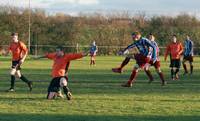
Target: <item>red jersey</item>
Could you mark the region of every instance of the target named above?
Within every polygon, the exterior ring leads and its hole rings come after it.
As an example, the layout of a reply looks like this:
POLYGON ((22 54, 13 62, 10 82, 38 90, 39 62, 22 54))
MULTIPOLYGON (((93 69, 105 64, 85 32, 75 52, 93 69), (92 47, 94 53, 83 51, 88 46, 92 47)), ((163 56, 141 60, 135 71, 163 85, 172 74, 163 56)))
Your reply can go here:
POLYGON ((57 58, 56 53, 48 53, 50 54, 46 54, 46 57, 53 60, 54 61, 52 69, 52 76, 53 78, 58 77, 65 76, 65 73, 66 65, 72 60, 78 59, 83 57, 83 53, 73 54, 66 54, 62 57, 58 57, 57 58))
POLYGON ((179 42, 175 42, 177 43, 171 43, 167 46, 165 54, 165 60, 167 57, 169 53, 171 55, 171 59, 180 59, 181 55, 183 52, 183 47, 181 43, 179 42))
POLYGON ((13 61, 17 61, 21 59, 24 53, 28 52, 28 50, 26 46, 23 42, 19 41, 18 43, 12 42, 9 47, 9 51, 11 51, 12 55, 12 59, 13 61))

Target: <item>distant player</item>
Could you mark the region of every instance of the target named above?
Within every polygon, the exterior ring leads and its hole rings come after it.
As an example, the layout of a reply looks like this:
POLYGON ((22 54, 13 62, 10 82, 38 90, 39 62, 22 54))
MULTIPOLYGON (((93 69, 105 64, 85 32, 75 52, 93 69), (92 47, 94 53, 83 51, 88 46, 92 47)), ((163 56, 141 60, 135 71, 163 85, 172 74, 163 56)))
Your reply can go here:
POLYGON ((170 55, 170 60, 171 76, 172 80, 178 80, 179 78, 178 72, 179 72, 180 67, 181 63, 180 61, 181 55, 183 52, 183 47, 181 43, 177 41, 177 39, 176 35, 173 35, 172 40, 172 42, 168 45, 166 49, 165 56, 164 60, 166 61, 167 60, 167 56, 170 55))
POLYGON ((68 78, 66 78, 66 69, 67 65, 71 60, 75 60, 83 57, 87 55, 87 54, 80 53, 76 54, 65 54, 62 47, 57 47, 56 51, 55 53, 51 53, 47 54, 38 58, 47 58, 53 60, 52 75, 53 78, 49 85, 48 90, 47 99, 49 99, 50 100, 55 98, 59 94, 60 88, 62 88, 68 100, 70 100, 72 99, 72 95, 67 85, 68 83, 68 78))
POLYGON ((91 56, 90 61, 90 65, 95 65, 96 64, 95 59, 98 49, 98 48, 95 41, 94 40, 90 48, 90 58, 91 56))
POLYGON ((190 38, 188 34, 187 36, 184 44, 185 47, 184 52, 183 62, 181 63, 183 63, 183 67, 185 72, 184 71, 184 75, 187 74, 188 74, 188 72, 187 67, 185 63, 188 61, 190 65, 190 74, 194 73, 193 72, 193 54, 194 56, 193 51, 193 45, 194 47, 193 42, 190 38))
MULTIPOLYGON (((134 41, 134 43, 130 45, 122 51, 121 50, 120 54, 124 54, 130 49, 136 47, 138 49, 138 53, 133 54, 133 57, 136 61, 136 65, 134 67, 131 75, 128 82, 122 85, 124 87, 132 87, 132 83, 135 81, 137 74, 139 70, 139 69, 143 69, 146 70, 149 65, 150 60, 152 59, 153 60, 153 64, 156 60, 156 49, 155 45, 154 45, 147 39, 140 36, 142 35, 138 32, 134 32, 136 33, 132 33, 132 37, 134 41), (154 49, 150 52, 152 52, 151 57, 148 57, 149 53, 149 47, 151 47, 154 49)), ((116 68, 112 70, 115 72, 118 72, 119 68, 116 68)))
POLYGON ((28 50, 26 46, 23 42, 18 40, 18 33, 13 33, 11 34, 12 40, 9 47, 8 51, 6 55, 10 53, 11 51, 12 55, 12 65, 10 74, 11 76, 11 86, 9 90, 6 91, 12 92, 16 91, 14 90, 15 80, 15 76, 19 77, 20 79, 26 83, 27 83, 28 86, 30 91, 32 91, 32 82, 27 79, 23 74, 22 76, 20 69, 21 71, 21 66, 24 62, 27 56, 28 52, 28 50))
MULTIPOLYGON (((162 85, 163 87, 166 83, 165 78, 164 80, 164 76, 161 70, 161 66, 159 56, 159 48, 157 42, 156 44, 155 37, 152 35, 154 34, 149 34, 148 40, 149 39, 150 40, 152 44, 156 46, 156 54, 157 58, 154 64, 152 59, 150 62, 151 66, 155 66, 153 67, 157 70, 156 71, 158 74, 161 80, 162 85)), ((148 66, 147 69, 145 71, 150 79, 149 83, 150 83, 154 80, 150 73, 148 66)), ((151 47, 149 47, 149 54, 153 54, 152 53, 151 51, 154 49, 151 47)))

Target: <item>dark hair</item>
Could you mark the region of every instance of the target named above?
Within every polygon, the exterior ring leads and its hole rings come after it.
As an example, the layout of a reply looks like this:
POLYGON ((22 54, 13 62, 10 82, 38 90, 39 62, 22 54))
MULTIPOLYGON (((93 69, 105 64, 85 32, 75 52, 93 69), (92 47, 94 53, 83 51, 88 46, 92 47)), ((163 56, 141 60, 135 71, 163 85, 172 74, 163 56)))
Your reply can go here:
POLYGON ((172 35, 175 37, 177 37, 177 35, 175 34, 172 35))
POLYGON ((18 36, 18 33, 14 32, 10 34, 12 35, 10 36, 18 36))

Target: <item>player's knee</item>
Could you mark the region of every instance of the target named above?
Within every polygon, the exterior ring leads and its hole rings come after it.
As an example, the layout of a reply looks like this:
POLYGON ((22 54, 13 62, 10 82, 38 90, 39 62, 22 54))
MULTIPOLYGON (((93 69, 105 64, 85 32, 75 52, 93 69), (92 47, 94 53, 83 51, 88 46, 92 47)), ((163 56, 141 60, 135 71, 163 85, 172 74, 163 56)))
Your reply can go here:
POLYGON ((56 97, 56 92, 49 92, 48 96, 47 94, 47 99, 50 100, 54 99, 55 95, 56 97))
POLYGON ((14 76, 16 72, 16 69, 11 69, 10 74, 11 75, 13 75, 14 76))
POLYGON ((162 72, 160 68, 156 68, 157 73, 161 73, 162 72))
POLYGON ((137 63, 134 67, 135 71, 137 69, 139 69, 139 65, 137 63))
POLYGON ((60 80, 60 86, 62 87, 67 86, 67 82, 66 78, 62 77, 60 80))
POLYGON ((16 72, 16 76, 19 78, 21 78, 22 75, 21 74, 20 70, 17 70, 16 72))

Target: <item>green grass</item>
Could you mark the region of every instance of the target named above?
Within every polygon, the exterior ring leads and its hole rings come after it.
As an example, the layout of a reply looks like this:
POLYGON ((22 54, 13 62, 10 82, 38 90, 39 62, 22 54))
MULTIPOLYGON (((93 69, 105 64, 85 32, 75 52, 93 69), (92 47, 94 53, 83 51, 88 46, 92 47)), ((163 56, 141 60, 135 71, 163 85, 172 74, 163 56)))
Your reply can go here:
POLYGON ((4 91, 9 88, 10 82, 9 71, 10 63, 10 59, 6 58, 0 58, 0 120, 5 121, 65 121, 127 121, 200 121, 200 84, 199 80, 200 76, 200 58, 195 58, 194 68, 195 68, 193 76, 182 76, 183 71, 181 68, 181 77, 180 81, 171 81, 170 78, 169 67, 168 69, 169 62, 162 62, 162 68, 166 78, 168 81, 168 85, 164 87, 160 87, 160 80, 152 67, 151 69, 156 81, 149 85, 147 77, 142 70, 138 76, 136 82, 132 88, 124 88, 120 87, 121 83, 126 82, 128 79, 135 61, 131 61, 127 66, 123 74, 116 74, 111 72, 111 68, 119 65, 123 59, 123 57, 108 56, 97 57, 97 66, 93 67, 89 67, 89 58, 84 58, 84 59, 72 62, 70 69, 69 76, 70 80, 69 85, 73 94, 73 101, 68 101, 65 99, 58 99, 50 101, 45 99, 48 85, 51 79, 50 75, 52 62, 46 59, 40 60, 28 60, 24 63, 22 71, 26 77, 35 82, 33 92, 28 92, 27 86, 19 80, 16 81, 16 93, 8 93, 4 91))

